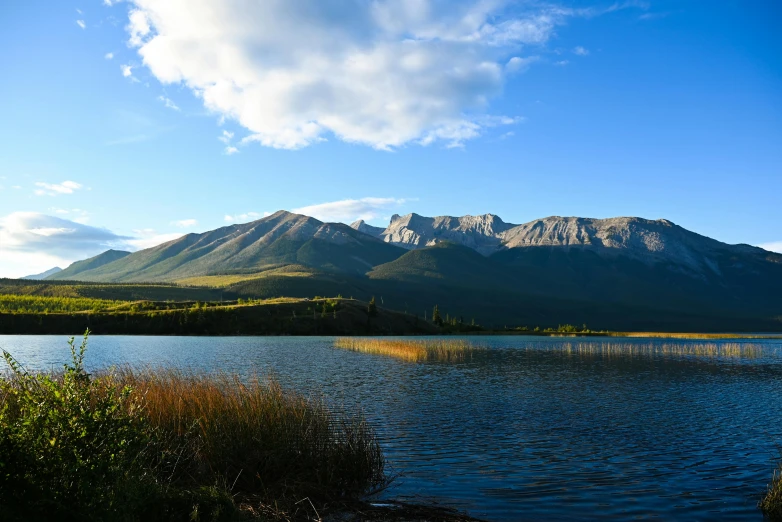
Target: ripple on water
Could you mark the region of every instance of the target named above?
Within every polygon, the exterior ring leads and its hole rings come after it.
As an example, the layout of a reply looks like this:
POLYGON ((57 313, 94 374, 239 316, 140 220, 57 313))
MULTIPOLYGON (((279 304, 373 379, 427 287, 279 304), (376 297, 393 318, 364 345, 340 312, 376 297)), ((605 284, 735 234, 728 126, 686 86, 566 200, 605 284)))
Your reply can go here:
MULTIPOLYGON (((492 520, 589 519, 624 519, 628 518, 762 520, 755 506, 772 473, 782 432, 782 340, 696 341, 592 339, 588 341, 511 337, 475 338, 490 349, 461 364, 411 363, 332 348, 332 338, 205 338, 94 336, 87 359, 96 367, 119 363, 182 367, 205 371, 274 374, 285 384, 307 393, 322 393, 332 404, 348 407, 359 405, 378 428, 392 471, 401 475, 386 495, 439 501, 492 520)), ((7 349, 30 368, 46 369, 62 365, 68 353, 62 336, 0 336, 0 347, 7 349)))

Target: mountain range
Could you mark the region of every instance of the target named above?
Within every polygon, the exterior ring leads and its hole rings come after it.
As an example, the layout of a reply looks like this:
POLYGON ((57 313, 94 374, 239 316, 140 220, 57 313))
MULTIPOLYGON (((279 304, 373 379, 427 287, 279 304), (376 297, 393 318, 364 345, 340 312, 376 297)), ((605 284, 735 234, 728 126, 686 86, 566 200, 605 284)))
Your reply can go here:
POLYGON ((183 237, 133 254, 111 250, 93 258, 75 263, 46 279, 103 282, 165 282, 224 287, 227 292, 255 297, 332 295, 377 296, 384 306, 423 315, 436 304, 453 317, 473 318, 485 325, 554 325, 567 322, 602 328, 625 329, 782 330, 782 255, 747 245, 729 245, 687 230, 671 222, 630 217, 599 219, 553 216, 522 224, 506 223, 496 215, 427 217, 416 214, 394 215, 385 229, 359 221, 352 224, 326 223, 307 216, 281 211, 262 219, 183 237))

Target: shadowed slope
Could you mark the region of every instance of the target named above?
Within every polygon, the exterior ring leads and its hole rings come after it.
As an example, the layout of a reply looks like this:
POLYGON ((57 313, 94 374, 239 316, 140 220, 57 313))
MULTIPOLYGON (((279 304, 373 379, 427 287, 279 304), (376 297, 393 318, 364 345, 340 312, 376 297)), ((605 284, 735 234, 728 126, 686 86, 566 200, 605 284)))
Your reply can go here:
POLYGON ((115 262, 77 274, 76 279, 91 281, 170 281, 203 275, 249 273, 280 265, 296 264, 342 272, 364 273, 375 265, 389 261, 402 254, 403 250, 338 223, 324 223, 309 217, 281 211, 263 219, 245 224, 229 226, 201 234, 189 234, 173 241, 135 253, 115 262))

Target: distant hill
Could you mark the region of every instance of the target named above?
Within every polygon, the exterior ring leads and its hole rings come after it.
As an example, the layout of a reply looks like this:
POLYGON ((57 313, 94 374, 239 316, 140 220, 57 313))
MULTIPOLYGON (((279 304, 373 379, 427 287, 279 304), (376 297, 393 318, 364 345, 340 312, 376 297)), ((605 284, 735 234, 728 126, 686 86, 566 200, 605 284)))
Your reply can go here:
POLYGON ((32 280, 42 280, 57 273, 63 270, 59 267, 54 267, 39 274, 25 276, 19 279, 32 280))
POLYGON ((272 215, 250 223, 224 227, 201 234, 189 234, 155 247, 137 252, 112 262, 76 274, 76 279, 88 281, 127 282, 172 281, 197 276, 221 274, 252 273, 280 265, 296 264, 339 272, 363 274, 373 267, 399 257, 404 250, 357 231, 344 224, 322 222, 310 217, 279 211, 272 215))
POLYGON ((50 275, 46 280, 70 280, 75 278, 82 273, 102 266, 130 255, 130 252, 110 249, 94 257, 84 260, 75 262, 70 265, 64 270, 60 270, 50 275))
POLYGON ((86 259, 49 278, 102 282, 171 282, 218 287, 237 296, 260 297, 342 295, 365 299, 378 295, 386 307, 423 314, 435 304, 457 316, 473 318, 488 326, 519 324, 549 326, 567 322, 614 329, 782 330, 782 255, 746 245, 731 245, 697 234, 667 221, 627 217, 600 219, 554 216, 519 225, 507 223, 494 215, 431 218, 414 214, 393 217, 385 230, 359 221, 352 224, 325 223, 310 217, 282 211, 250 223, 229 226, 201 234, 193 234, 104 263, 86 259))

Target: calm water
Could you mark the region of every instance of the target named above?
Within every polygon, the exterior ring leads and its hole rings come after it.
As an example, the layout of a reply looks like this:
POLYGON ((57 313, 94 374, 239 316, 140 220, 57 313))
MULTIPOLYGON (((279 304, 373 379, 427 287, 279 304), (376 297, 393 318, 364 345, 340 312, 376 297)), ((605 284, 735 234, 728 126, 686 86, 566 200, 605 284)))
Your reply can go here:
MULTIPOLYGON (((782 340, 708 342, 722 349, 724 354, 682 355, 681 348, 691 347, 694 341, 592 339, 579 346, 579 340, 514 337, 473 338, 490 349, 461 364, 414 363, 333 349, 331 338, 201 338, 96 336, 90 340, 89 363, 96 368, 121 362, 252 373, 274 373, 284 385, 308 393, 322 393, 337 405, 360 405, 378 428, 393 471, 401 475, 388 495, 438 501, 491 520, 590 519, 658 518, 664 520, 679 519, 762 520, 755 506, 774 469, 782 439, 782 340), (732 353, 743 347, 743 357, 732 353)), ((0 336, 0 344, 30 368, 49 369, 63 364, 68 353, 62 336, 0 336)))

